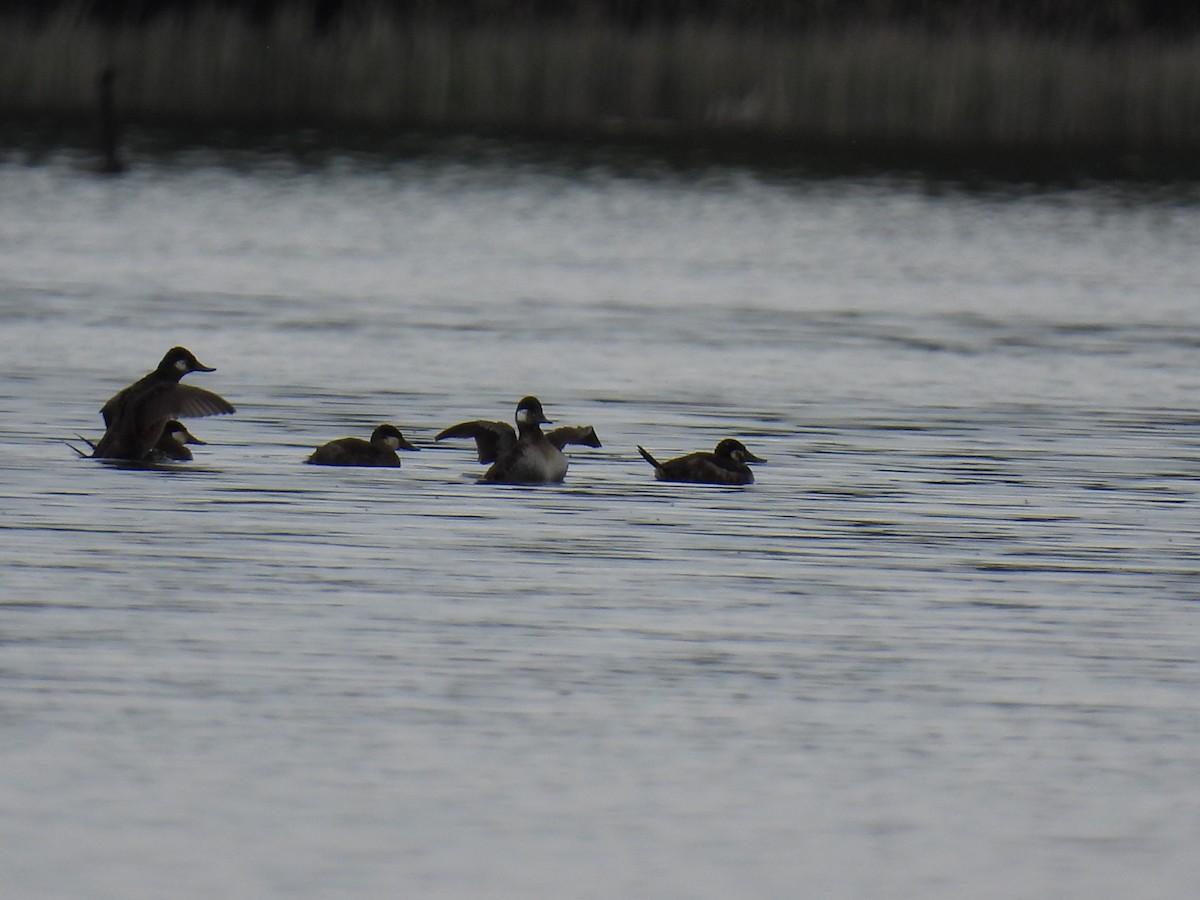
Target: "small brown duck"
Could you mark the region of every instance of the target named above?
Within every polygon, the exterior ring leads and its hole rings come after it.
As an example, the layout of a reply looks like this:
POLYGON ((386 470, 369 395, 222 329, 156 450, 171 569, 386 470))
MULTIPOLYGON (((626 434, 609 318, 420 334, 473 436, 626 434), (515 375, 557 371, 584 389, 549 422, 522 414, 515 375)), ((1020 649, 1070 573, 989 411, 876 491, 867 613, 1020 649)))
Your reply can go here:
POLYGON ((724 439, 717 444, 713 452, 696 452, 661 463, 640 445, 637 448, 644 459, 655 468, 655 476, 658 481, 735 485, 748 485, 754 483, 754 477, 748 462, 765 463, 765 459, 755 456, 737 439, 724 439))
POLYGON ((182 347, 174 347, 166 353, 156 369, 110 398, 101 410, 107 429, 93 450, 92 457, 136 461, 145 461, 158 444, 168 422, 174 419, 233 413, 235 408, 220 396, 207 390, 179 383, 183 376, 193 371, 212 372, 216 369, 202 365, 191 352, 182 347))
POLYGON ((149 455, 149 459, 159 461, 191 461, 194 456, 186 444, 206 445, 206 442, 196 437, 181 423, 177 420, 170 420, 164 427, 162 435, 149 455))
MULTIPOLYGON (((192 453, 185 445, 189 443, 205 446, 206 442, 194 436, 178 420, 171 420, 166 425, 158 442, 144 460, 150 462, 189 461, 193 459, 192 453)), ((86 443, 92 452, 86 453, 69 443, 67 445, 83 458, 90 458, 95 454, 96 444, 81 434, 77 437, 86 443)))
POLYGON ((439 441, 449 437, 470 437, 476 440, 479 463, 493 463, 481 479, 485 482, 524 484, 562 483, 568 468, 568 459, 561 449, 569 443, 600 448, 600 442, 592 426, 564 426, 543 434, 540 425, 552 423, 545 416, 541 403, 536 397, 526 396, 517 404, 515 417, 517 432, 505 422, 478 420, 460 423, 444 430, 434 438, 439 441))
POLYGON ((352 466, 400 467, 401 463, 397 450, 418 451, 417 447, 410 443, 394 425, 383 424, 374 429, 369 442, 352 436, 331 441, 318 447, 306 461, 309 465, 352 466))

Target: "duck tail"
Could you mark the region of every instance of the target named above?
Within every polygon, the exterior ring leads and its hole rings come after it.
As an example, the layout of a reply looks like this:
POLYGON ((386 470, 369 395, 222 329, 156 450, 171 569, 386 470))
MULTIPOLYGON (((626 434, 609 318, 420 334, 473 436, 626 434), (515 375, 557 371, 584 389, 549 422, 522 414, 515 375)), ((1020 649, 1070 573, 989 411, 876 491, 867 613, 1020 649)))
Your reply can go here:
POLYGON ((63 440, 63 442, 82 458, 93 458, 97 447, 96 443, 85 437, 77 434, 77 438, 85 444, 91 452, 86 453, 68 442, 63 440))
POLYGON ((648 452, 642 446, 638 445, 637 448, 642 457, 653 467, 656 469, 660 468, 659 462, 648 452))

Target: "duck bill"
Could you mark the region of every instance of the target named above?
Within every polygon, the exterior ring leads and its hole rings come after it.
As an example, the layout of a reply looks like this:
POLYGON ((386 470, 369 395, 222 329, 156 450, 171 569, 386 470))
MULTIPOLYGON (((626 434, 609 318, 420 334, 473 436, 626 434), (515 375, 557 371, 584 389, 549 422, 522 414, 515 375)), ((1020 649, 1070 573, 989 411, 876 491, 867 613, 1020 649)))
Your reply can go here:
POLYGON ((552 424, 552 421, 545 417, 544 413, 536 414, 532 413, 528 408, 523 408, 518 410, 516 420, 519 425, 538 424, 552 424))
POLYGON ((397 448, 409 451, 419 451, 420 448, 414 445, 406 439, 401 439, 397 448))
POLYGON ((189 432, 185 432, 184 442, 187 443, 199 445, 207 445, 207 442, 194 436, 189 432))
POLYGON ((749 462, 759 463, 763 464, 768 463, 766 459, 755 455, 747 450, 744 455, 744 459, 749 462))

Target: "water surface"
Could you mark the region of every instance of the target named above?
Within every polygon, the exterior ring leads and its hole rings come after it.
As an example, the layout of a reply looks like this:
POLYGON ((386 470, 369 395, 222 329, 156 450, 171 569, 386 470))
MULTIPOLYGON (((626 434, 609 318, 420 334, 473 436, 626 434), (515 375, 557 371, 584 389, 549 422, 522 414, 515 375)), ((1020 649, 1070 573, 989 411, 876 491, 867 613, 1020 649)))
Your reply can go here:
POLYGON ((192 153, 139 162, 126 178, 94 179, 68 156, 0 165, 0 572, 0 709, 5 735, 0 782, 0 882, 7 897, 415 896, 428 897, 1186 897, 1200 878, 1193 845, 1200 828, 1197 489, 1198 206, 1128 188, 973 193, 898 179, 799 180, 734 169, 624 171, 606 165, 546 166, 504 154, 395 161, 346 155, 306 168, 278 155, 192 153), (208 444, 190 464, 140 471, 76 458, 62 441, 100 434, 99 406, 179 343, 218 371, 188 377, 235 402, 237 415, 188 422, 208 444), (537 393, 556 422, 595 425, 604 448, 577 448, 562 487, 485 486, 468 442, 432 443, 439 429, 466 418, 510 419, 517 398, 537 393), (662 457, 709 447, 729 435, 770 460, 747 490, 656 484, 636 444, 662 457), (391 420, 422 448, 398 472, 304 467, 312 446, 391 420))

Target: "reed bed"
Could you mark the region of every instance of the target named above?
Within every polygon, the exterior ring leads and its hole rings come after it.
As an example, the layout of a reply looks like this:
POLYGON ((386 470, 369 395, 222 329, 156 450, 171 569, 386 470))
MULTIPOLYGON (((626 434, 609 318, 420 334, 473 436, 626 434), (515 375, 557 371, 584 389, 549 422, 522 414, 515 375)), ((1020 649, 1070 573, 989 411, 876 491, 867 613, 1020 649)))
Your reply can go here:
POLYGON ((37 23, 13 19, 0 24, 0 113, 7 117, 91 117, 96 107, 96 74, 110 64, 119 70, 117 104, 125 120, 229 125, 522 130, 543 132, 746 133, 814 141, 857 141, 1050 147, 1099 145, 1137 150, 1200 148, 1200 38, 1135 37, 1105 42, 997 28, 940 32, 883 23, 772 32, 718 23, 687 22, 634 29, 587 19, 461 25, 430 19, 401 19, 380 8, 318 33, 308 12, 288 9, 258 24, 229 11, 212 8, 135 23, 99 24, 78 10, 59 11, 37 23))

